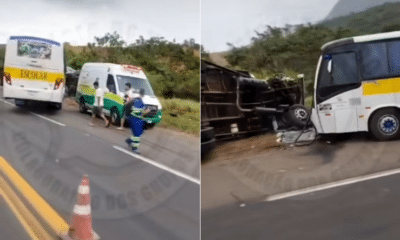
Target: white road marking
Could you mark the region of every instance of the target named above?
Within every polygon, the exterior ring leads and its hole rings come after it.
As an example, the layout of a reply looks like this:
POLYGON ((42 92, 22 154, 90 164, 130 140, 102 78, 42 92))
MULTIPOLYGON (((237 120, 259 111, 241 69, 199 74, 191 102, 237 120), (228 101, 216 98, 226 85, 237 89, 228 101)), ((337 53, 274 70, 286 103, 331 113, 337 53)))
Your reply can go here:
POLYGON ((1 99, 0 100, 1 101, 12 106, 15 106, 15 104, 13 104, 5 100, 1 99))
POLYGON ((292 197, 311 193, 318 191, 326 190, 332 188, 339 187, 356 183, 388 176, 398 174, 400 173, 400 169, 393 169, 395 170, 390 170, 363 176, 356 177, 343 180, 320 185, 306 188, 289 192, 275 195, 267 197, 264 201, 274 201, 292 197))
POLYGON ((65 124, 61 123, 49 118, 43 116, 35 113, 31 112, 33 115, 34 113, 34 115, 46 120, 61 126, 66 126, 65 124))
MULTIPOLYGON (((38 114, 31 112, 29 112, 36 116, 51 122, 61 126, 66 126, 65 124, 58 122, 54 120, 38 114)), ((1 99, 0 100, 1 101, 5 103, 16 107, 16 105, 9 102, 5 100, 1 99)))
POLYGON ((192 177, 186 174, 173 169, 169 167, 149 159, 142 156, 129 151, 119 146, 114 145, 113 148, 114 148, 125 153, 155 166, 166 171, 167 171, 180 177, 200 185, 200 180, 192 177))

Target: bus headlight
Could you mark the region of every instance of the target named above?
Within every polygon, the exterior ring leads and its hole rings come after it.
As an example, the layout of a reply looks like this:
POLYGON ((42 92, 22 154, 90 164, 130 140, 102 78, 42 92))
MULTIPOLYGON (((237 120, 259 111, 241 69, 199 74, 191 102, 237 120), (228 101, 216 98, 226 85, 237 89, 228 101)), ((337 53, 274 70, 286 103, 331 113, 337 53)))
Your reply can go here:
POLYGON ((320 106, 319 110, 321 111, 328 110, 332 110, 332 105, 330 104, 324 104, 320 106))

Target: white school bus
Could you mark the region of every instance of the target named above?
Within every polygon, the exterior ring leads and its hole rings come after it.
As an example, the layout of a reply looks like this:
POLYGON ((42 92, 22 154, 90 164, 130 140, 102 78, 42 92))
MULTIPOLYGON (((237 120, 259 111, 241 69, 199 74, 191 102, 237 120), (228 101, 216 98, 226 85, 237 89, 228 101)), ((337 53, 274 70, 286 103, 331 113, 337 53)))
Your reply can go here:
POLYGON ((314 97, 314 108, 312 112, 311 119, 318 133, 323 134, 357 132, 369 132, 379 140, 390 140, 400 138, 400 31, 354 37, 329 42, 322 47, 316 73, 314 97))
POLYGON ((62 101, 64 96, 65 80, 65 64, 63 44, 55 41, 41 38, 24 36, 11 36, 6 44, 6 48, 4 66, 3 89, 3 94, 6 99, 15 99, 17 105, 23 105, 28 101, 36 101, 49 103, 53 105, 58 109, 62 109, 62 101))

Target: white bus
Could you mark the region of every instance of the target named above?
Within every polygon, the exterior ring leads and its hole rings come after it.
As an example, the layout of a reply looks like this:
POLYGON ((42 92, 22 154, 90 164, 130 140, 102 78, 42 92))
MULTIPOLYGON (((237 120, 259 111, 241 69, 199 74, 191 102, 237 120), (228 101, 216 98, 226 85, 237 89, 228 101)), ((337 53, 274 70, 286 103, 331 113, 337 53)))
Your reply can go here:
POLYGON ((369 132, 379 140, 390 140, 400 138, 400 31, 347 38, 327 43, 322 47, 316 73, 314 97, 314 107, 310 118, 319 134, 324 134, 358 132, 369 132))
POLYGON ((4 66, 3 89, 3 94, 6 99, 15 99, 17 105, 22 106, 28 101, 38 101, 52 104, 58 110, 62 108, 62 103, 64 95, 65 81, 65 65, 63 44, 55 41, 36 37, 18 36, 11 36, 8 41, 6 47, 4 66))

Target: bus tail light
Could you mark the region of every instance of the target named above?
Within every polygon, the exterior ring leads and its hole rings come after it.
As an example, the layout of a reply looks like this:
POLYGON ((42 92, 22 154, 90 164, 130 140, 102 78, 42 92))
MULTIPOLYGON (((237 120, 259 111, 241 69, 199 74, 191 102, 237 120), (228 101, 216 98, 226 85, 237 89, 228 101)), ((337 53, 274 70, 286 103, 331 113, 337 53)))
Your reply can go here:
POLYGON ((11 75, 10 74, 5 72, 3 78, 4 82, 5 82, 10 85, 12 85, 11 79, 11 75))
POLYGON ((64 79, 59 78, 59 79, 56 80, 54 86, 54 90, 55 90, 59 89, 64 80, 64 79))

